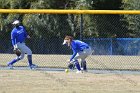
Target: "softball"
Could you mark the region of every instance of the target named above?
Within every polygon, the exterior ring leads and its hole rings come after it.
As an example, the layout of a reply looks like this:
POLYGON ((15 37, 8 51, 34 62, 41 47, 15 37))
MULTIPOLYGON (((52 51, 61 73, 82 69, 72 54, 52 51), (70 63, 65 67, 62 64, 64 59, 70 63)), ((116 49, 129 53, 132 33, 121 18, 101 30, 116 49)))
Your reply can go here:
POLYGON ((65 69, 65 72, 68 73, 70 71, 67 69, 65 69))

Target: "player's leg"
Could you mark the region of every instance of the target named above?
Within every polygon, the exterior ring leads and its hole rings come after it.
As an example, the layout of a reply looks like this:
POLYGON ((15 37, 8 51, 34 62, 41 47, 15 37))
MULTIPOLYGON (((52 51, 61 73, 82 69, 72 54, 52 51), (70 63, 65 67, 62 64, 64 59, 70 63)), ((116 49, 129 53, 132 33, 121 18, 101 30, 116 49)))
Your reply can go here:
POLYGON ((25 52, 26 54, 27 52, 27 57, 30 69, 31 68, 32 70, 32 68, 36 68, 37 66, 36 65, 32 63, 32 53, 31 49, 26 46, 24 42, 23 45, 24 46, 22 46, 25 52))
POLYGON ((74 63, 77 69, 77 72, 75 73, 82 73, 81 70, 80 64, 79 64, 78 60, 73 60, 74 63))
POLYGON ((86 63, 85 59, 87 56, 84 51, 79 51, 81 52, 78 52, 74 59, 81 59, 81 70, 86 69, 86 63))
POLYGON ((87 69, 86 60, 84 59, 86 59, 88 55, 84 52, 85 53, 81 53, 80 55, 81 63, 81 68, 83 71, 87 71, 87 69))
POLYGON ((86 60, 85 60, 87 56, 88 55, 82 54, 80 55, 81 63, 81 69, 83 70, 87 70, 86 64, 86 60))
POLYGON ((20 50, 21 51, 21 55, 19 56, 18 56, 10 62, 6 65, 11 69, 13 69, 13 64, 24 58, 24 54, 25 54, 21 47, 22 46, 19 42, 17 45, 17 46, 20 50))
POLYGON ((75 57, 74 56, 73 61, 78 71, 76 72, 80 72, 79 71, 81 72, 81 69, 80 65, 78 61, 79 58, 80 60, 82 52, 78 52, 80 53, 77 53, 75 57))
POLYGON ((78 60, 75 60, 73 61, 78 71, 79 70, 80 71, 81 70, 78 60))
POLYGON ((78 61, 78 60, 80 57, 79 53, 76 53, 78 54, 74 57, 72 61, 73 61, 78 71, 75 73, 81 73, 82 72, 81 69, 80 65, 78 61))
POLYGON ((32 69, 37 67, 37 65, 33 64, 32 61, 32 55, 27 55, 27 58, 29 63, 29 67, 32 69))
POLYGON ((81 61, 81 68, 82 70, 87 72, 87 64, 85 59, 90 55, 91 55, 92 51, 91 52, 91 48, 87 48, 89 49, 85 49, 80 55, 81 61))
POLYGON ((13 69, 13 64, 19 61, 20 59, 21 61, 24 57, 24 53, 25 54, 22 50, 21 52, 21 55, 16 57, 16 58, 9 62, 7 65, 10 69, 13 69))
POLYGON ((85 59, 81 59, 81 68, 83 71, 87 71, 87 67, 86 60, 85 59))
POLYGON ((12 61, 8 62, 7 66, 11 69, 13 69, 13 64, 19 61, 20 60, 18 56, 17 58, 13 59, 12 61))

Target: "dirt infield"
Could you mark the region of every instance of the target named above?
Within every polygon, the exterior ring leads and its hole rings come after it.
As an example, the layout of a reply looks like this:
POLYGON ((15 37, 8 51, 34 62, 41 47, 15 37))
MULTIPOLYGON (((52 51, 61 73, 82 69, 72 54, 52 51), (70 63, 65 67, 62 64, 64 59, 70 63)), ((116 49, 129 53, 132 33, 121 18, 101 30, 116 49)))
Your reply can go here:
MULTIPOLYGON (((121 70, 123 69, 124 70, 140 70, 140 57, 138 56, 107 56, 101 55, 103 56, 98 56, 92 55, 87 58, 87 62, 88 68, 95 69, 114 69, 112 70, 116 69, 121 70)), ((67 67, 67 63, 66 60, 70 58, 70 55, 39 55, 33 54, 33 63, 37 64, 38 66, 47 67, 55 67, 65 68, 67 67)), ((1 66, 5 66, 8 64, 6 63, 10 61, 15 57, 16 57, 15 55, 11 54, 0 54, 0 66, 3 65, 1 66)), ((27 58, 24 58, 24 60, 22 60, 19 62, 14 65, 16 66, 27 66, 27 58)))
POLYGON ((70 72, 68 73, 56 71, 51 72, 47 71, 41 71, 23 70, 0 70, 0 93, 140 93, 140 75, 127 75, 103 74, 97 74, 85 73, 77 74, 74 72, 70 72))

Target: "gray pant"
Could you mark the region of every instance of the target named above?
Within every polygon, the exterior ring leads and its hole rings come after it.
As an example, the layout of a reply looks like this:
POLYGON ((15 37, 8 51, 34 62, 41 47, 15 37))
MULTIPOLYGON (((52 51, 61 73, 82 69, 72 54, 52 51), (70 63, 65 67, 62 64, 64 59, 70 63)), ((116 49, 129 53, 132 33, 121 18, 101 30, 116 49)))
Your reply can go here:
POLYGON ((17 48, 19 48, 21 52, 21 55, 18 57, 21 59, 23 59, 26 52, 27 54, 28 55, 32 55, 32 50, 31 52, 30 48, 29 48, 24 44, 26 43, 17 43, 17 48))
POLYGON ((81 59, 81 63, 82 61, 86 61, 85 60, 88 56, 92 54, 92 51, 90 47, 86 49, 85 49, 82 51, 78 52, 74 58, 73 57, 73 61, 78 60, 76 59, 81 59))

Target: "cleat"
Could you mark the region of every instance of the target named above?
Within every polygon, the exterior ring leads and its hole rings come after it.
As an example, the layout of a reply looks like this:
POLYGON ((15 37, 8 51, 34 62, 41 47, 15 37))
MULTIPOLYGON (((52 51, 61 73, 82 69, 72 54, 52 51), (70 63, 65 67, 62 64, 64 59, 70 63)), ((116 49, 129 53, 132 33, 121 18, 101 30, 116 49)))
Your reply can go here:
POLYGON ((81 67, 81 71, 84 72, 88 72, 88 70, 86 70, 82 68, 81 67))
POLYGON ((83 71, 83 68, 80 69, 83 71))
POLYGON ((78 71, 75 73, 82 73, 82 71, 78 71))
POLYGON ((31 68, 29 69, 33 69, 37 68, 37 65, 33 64, 29 66, 31 68))
POLYGON ((14 69, 12 64, 9 64, 7 65, 9 69, 14 69))

